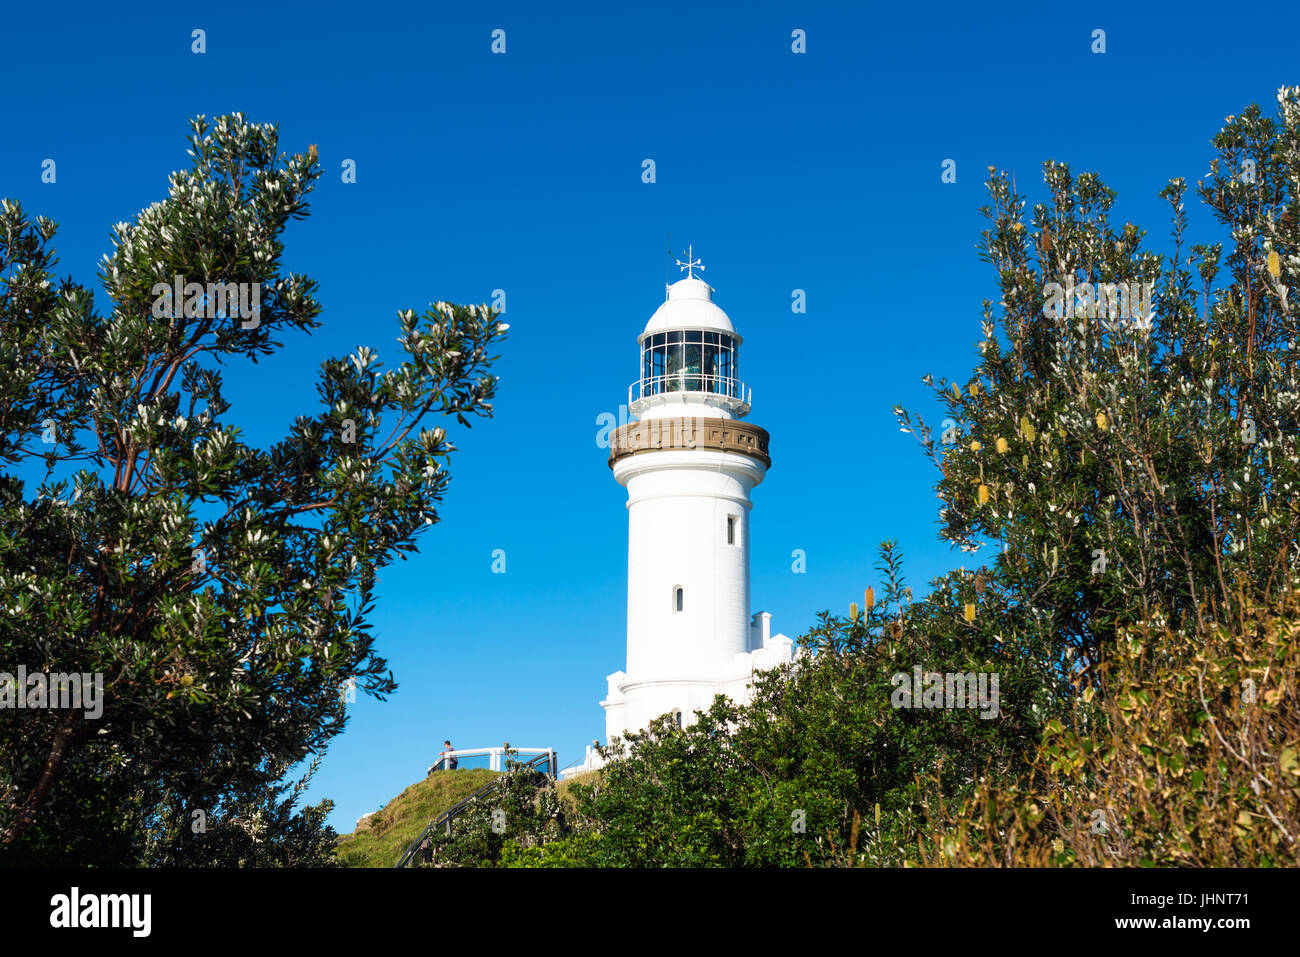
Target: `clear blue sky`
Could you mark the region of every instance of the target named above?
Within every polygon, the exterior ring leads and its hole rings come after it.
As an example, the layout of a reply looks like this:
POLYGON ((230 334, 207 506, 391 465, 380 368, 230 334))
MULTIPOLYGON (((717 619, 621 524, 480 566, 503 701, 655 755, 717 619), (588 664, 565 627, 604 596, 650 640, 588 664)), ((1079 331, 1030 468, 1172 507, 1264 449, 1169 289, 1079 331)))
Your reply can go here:
MULTIPOLYGON (((967 558, 938 541, 934 473, 890 413, 898 402, 937 421, 922 374, 966 377, 975 362, 982 298, 996 295, 993 273, 974 254, 986 166, 1009 169, 1032 201, 1042 197, 1040 163, 1050 158, 1100 173, 1120 194, 1117 219, 1138 222, 1162 252, 1169 221, 1157 194, 1170 176, 1203 176, 1221 120, 1257 101, 1272 115, 1277 86, 1299 83, 1300 8, 1283 3, 1230 10, 1206 3, 877 4, 759 3, 645 5, 272 3, 10 5, 0 35, 5 111, 0 137, 0 193, 60 222, 60 269, 91 286, 112 225, 166 195, 166 174, 186 165, 187 118, 239 110, 257 122, 279 122, 285 151, 318 144, 325 174, 313 195, 313 215, 287 231, 286 266, 320 281, 324 328, 289 340, 276 358, 226 375, 231 414, 249 440, 269 445, 314 404, 318 363, 367 343, 396 359, 396 310, 440 300, 484 302, 504 288, 511 333, 502 351, 496 418, 454 434, 451 491, 418 556, 383 574, 375 630, 401 688, 387 703, 362 698, 328 752, 309 798, 333 797, 340 831, 420 777, 448 736, 459 746, 555 746, 566 764, 603 731, 604 676, 625 664, 626 508, 595 439, 599 413, 616 413, 637 370, 637 334, 663 297, 666 233, 677 251, 692 242, 720 302, 745 338, 740 367, 754 394, 752 421, 771 431, 774 468, 753 496, 752 609, 773 612, 775 629, 797 637, 823 608, 845 609, 872 582, 878 541, 898 538, 914 590, 967 558), (807 315, 790 312, 792 289, 807 290, 807 315), (207 54, 190 53, 192 29, 207 30, 207 54), (40 183, 42 159, 57 160, 57 183, 40 183), (489 52, 494 28, 506 30, 507 54, 489 52), (1106 30, 1107 53, 1089 52, 1094 28, 1106 30), (357 161, 357 183, 339 181, 344 158, 357 161), (791 53, 793 29, 807 31, 807 54, 791 53), (807 551, 807 574, 791 573, 793 549, 807 551), (506 549, 507 574, 490 572, 495 548, 506 549), (940 165, 956 160, 957 183, 941 184, 940 165), (657 183, 641 183, 644 158, 656 160, 657 183)), ((1191 227, 1205 237, 1209 216, 1193 205, 1191 227)))

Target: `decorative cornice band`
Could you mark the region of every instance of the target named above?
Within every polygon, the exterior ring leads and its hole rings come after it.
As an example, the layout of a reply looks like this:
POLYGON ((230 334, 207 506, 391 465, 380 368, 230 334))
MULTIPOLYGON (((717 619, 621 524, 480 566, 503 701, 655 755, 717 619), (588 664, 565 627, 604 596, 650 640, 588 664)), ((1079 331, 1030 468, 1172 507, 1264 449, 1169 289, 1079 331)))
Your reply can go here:
POLYGON ((620 427, 611 433, 608 464, 611 470, 619 459, 642 452, 670 450, 706 450, 738 453, 751 457, 770 469, 769 434, 765 429, 740 420, 698 417, 665 417, 645 419, 620 427))

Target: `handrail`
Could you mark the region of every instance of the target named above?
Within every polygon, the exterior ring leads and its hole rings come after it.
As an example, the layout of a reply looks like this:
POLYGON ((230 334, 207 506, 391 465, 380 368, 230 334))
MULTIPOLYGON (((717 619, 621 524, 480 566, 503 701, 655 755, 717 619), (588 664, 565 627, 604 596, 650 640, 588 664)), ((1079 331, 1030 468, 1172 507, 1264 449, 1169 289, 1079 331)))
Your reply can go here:
POLYGON ((449 759, 458 759, 462 757, 489 756, 489 770, 502 771, 502 761, 507 751, 517 754, 547 755, 552 749, 490 747, 489 748, 455 749, 450 751, 440 752, 439 759, 428 769, 428 773, 432 773, 436 769, 445 769, 445 762, 449 759))
POLYGON ((734 377, 684 371, 639 378, 629 388, 629 403, 653 396, 686 392, 726 397, 748 403, 753 392, 745 383, 734 377))
MULTIPOLYGON (((432 841, 432 836, 437 829, 445 826, 448 836, 451 832, 451 824, 456 815, 473 804, 480 798, 498 789, 503 779, 499 777, 441 813, 431 821, 415 840, 410 844, 395 867, 399 869, 409 865, 426 840, 432 841)), ((547 763, 546 775, 555 781, 557 773, 557 754, 552 748, 521 764, 521 768, 537 771, 540 764, 547 763)), ((499 749, 478 749, 482 750, 501 750, 499 749)))

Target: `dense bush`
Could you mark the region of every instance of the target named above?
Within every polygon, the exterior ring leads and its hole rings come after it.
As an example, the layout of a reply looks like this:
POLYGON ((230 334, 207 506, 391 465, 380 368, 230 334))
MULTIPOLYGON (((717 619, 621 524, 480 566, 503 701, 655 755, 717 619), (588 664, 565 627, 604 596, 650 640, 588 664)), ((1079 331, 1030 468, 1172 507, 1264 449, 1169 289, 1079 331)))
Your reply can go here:
POLYGON ((1020 783, 983 783, 975 797, 956 807, 935 803, 925 847, 928 862, 965 865, 1200 866, 1227 867, 1295 865, 1300 858, 1300 713, 1300 598, 1293 592, 1274 610, 1239 606, 1238 618, 1229 626, 1211 624, 1195 635, 1145 626, 1127 630, 1101 668, 1110 692, 1102 699, 1086 688, 1069 724, 1051 720, 1036 752, 1033 771, 1020 783))

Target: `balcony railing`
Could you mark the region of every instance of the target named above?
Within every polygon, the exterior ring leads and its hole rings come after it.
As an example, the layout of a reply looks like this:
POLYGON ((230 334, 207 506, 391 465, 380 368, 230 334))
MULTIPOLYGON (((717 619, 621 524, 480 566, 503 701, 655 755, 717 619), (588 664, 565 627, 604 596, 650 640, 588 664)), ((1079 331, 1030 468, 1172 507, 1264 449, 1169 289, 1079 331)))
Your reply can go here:
MULTIPOLYGON (((430 774, 437 770, 448 770, 449 761, 455 760, 457 769, 464 770, 485 767, 493 771, 502 771, 507 749, 503 747, 459 749, 442 753, 437 762, 427 770, 430 774), (464 760, 477 758, 481 760, 464 760)), ((509 753, 521 755, 546 756, 554 753, 553 749, 511 748, 509 753)))
POLYGON ((751 390, 742 382, 734 377, 685 372, 640 378, 629 387, 629 404, 654 396, 676 393, 700 393, 732 399, 747 406, 750 402, 751 390))

